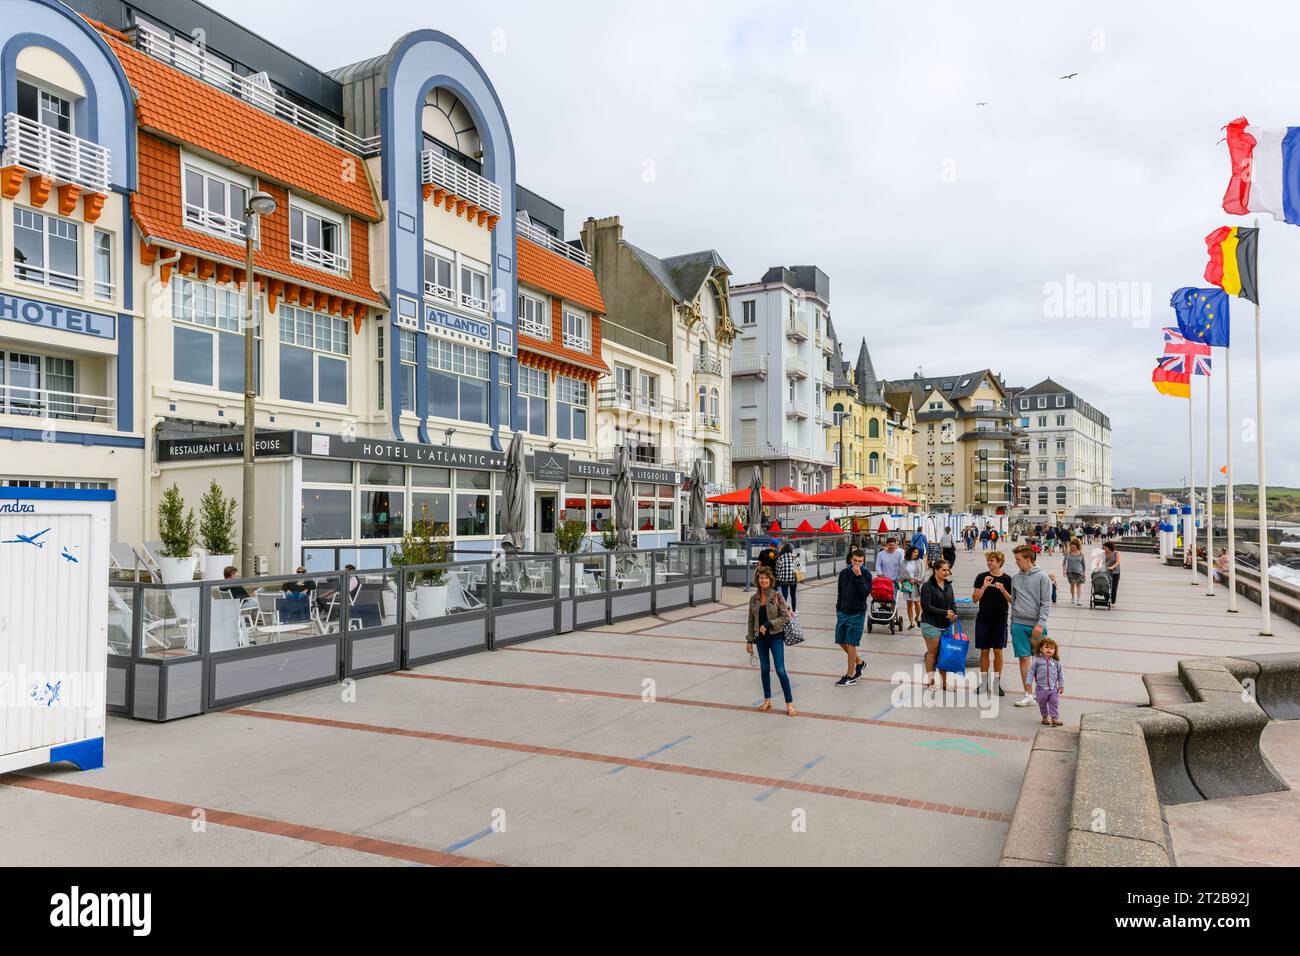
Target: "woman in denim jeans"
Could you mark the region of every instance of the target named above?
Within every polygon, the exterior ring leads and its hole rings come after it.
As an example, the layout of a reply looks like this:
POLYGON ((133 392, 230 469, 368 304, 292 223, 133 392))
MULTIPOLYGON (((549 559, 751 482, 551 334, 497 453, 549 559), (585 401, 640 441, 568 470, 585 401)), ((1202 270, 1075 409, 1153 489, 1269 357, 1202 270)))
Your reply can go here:
POLYGON ((761 677, 764 700, 757 710, 768 711, 772 709, 770 670, 774 663, 786 704, 787 714, 792 717, 797 716, 792 701, 791 685, 784 665, 784 631, 790 616, 785 602, 777 590, 775 575, 769 567, 759 567, 755 575, 755 590, 750 599, 746 639, 748 655, 753 656, 756 644, 761 667, 761 677))

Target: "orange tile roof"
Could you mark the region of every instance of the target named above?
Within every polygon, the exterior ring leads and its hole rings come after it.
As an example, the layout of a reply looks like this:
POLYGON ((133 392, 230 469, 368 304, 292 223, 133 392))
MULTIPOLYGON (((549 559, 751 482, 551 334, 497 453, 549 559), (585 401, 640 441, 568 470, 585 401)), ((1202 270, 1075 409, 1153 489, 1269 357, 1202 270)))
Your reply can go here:
POLYGON ((380 218, 379 205, 365 162, 358 157, 133 48, 116 32, 96 24, 119 60, 137 96, 136 112, 139 126, 165 138, 192 145, 250 169, 298 193, 310 196, 374 222, 380 218))
MULTIPOLYGON (((138 191, 131 196, 132 213, 144 237, 161 246, 178 246, 208 254, 238 266, 244 262, 244 244, 183 226, 181 203, 181 167, 179 146, 142 132, 138 137, 138 191)), ((382 307, 385 301, 369 284, 368 226, 363 220, 350 221, 351 277, 332 273, 293 262, 289 253, 288 197, 279 187, 262 182, 261 186, 277 200, 277 212, 260 220, 260 247, 254 251, 255 271, 271 276, 324 289, 360 302, 382 307)))
POLYGON ((593 271, 558 254, 521 237, 517 241, 517 256, 519 281, 556 295, 601 315, 606 314, 606 308, 593 271))

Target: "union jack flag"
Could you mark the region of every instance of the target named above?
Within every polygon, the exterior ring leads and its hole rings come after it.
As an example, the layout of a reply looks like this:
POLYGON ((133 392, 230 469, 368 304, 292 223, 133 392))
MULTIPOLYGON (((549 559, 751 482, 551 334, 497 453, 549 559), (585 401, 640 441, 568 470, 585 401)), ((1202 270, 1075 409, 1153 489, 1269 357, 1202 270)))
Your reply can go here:
POLYGON ((1177 356, 1180 360, 1167 368, 1171 371, 1209 376, 1211 372, 1211 347, 1203 343, 1190 341, 1175 328, 1163 328, 1166 357, 1177 356))
MULTIPOLYGON (((1157 366, 1167 372, 1180 375, 1194 374, 1207 376, 1211 374, 1211 357, 1197 354, 1193 355, 1188 355, 1180 353, 1169 353, 1157 357, 1157 366), (1189 360, 1192 365, 1189 370, 1189 360)), ((1194 342, 1188 344, 1195 346, 1194 342)))

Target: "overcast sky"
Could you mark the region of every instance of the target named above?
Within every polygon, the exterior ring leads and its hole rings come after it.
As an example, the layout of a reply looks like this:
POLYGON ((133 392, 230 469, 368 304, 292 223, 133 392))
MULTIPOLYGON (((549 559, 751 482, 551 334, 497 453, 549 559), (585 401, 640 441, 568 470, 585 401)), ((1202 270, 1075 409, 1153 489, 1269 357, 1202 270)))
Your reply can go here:
MULTIPOLYGON (((570 238, 587 216, 621 215, 627 239, 663 257, 713 246, 734 271, 733 282, 753 281, 770 265, 817 264, 831 277, 832 316, 849 355, 865 335, 880 376, 934 375, 992 367, 1011 384, 1031 385, 1050 375, 1108 414, 1112 420, 1115 486, 1177 484, 1187 476, 1187 408, 1154 392, 1149 381, 1163 326, 1175 324, 1168 296, 1181 285, 1204 285, 1205 235, 1221 224, 1251 224, 1220 210, 1230 165, 1219 127, 1240 114, 1259 126, 1300 125, 1300 75, 1293 52, 1300 5, 1288 2, 865 3, 687 2, 430 3, 395 0, 285 2, 210 0, 213 6, 323 70, 385 52, 401 34, 431 27, 456 37, 483 63, 503 102, 516 147, 519 182, 565 207, 570 238), (1069 314, 1071 300, 1089 314, 1069 314)), ((1265 311, 1269 483, 1300 485, 1300 438, 1293 417, 1300 335, 1300 227, 1261 222, 1261 288, 1265 311)), ((1235 476, 1241 484, 1256 480, 1254 326, 1250 303, 1233 299, 1235 476)), ((1225 461, 1222 362, 1215 352, 1215 469, 1225 461)), ((1198 484, 1205 480, 1203 379, 1195 397, 1198 484)))

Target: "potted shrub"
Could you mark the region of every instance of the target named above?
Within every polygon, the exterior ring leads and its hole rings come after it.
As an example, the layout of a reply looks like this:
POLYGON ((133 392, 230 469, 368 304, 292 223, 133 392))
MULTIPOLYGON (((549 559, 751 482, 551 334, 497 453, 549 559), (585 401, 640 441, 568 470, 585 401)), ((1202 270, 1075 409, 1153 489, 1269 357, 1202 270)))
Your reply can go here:
MULTIPOLYGON (((405 534, 400 545, 390 558, 393 566, 415 566, 442 563, 447 560, 447 543, 434 537, 434 523, 427 517, 427 507, 405 534)), ((447 590, 445 569, 437 568, 417 571, 407 574, 406 587, 414 591, 417 616, 422 619, 445 615, 447 590)))
POLYGON ((601 526, 600 534, 602 547, 607 551, 613 551, 617 545, 617 529, 615 524, 612 519, 605 519, 601 526))
POLYGON ((185 511, 184 502, 177 485, 173 483, 163 494, 158 510, 158 533, 163 545, 160 562, 163 583, 170 584, 185 583, 193 580, 197 562, 193 554, 196 542, 196 523, 193 509, 185 511))
POLYGON ((558 552, 562 554, 574 554, 581 550, 587 536, 587 529, 585 521, 574 519, 569 519, 558 526, 555 532, 555 541, 558 552))
MULTIPOLYGON (((201 499, 198 528, 199 543, 206 553, 203 566, 203 580, 221 580, 225 567, 233 565, 235 549, 234 540, 238 504, 234 496, 226 497, 218 483, 214 479, 201 499)), ((252 569, 241 569, 241 573, 250 575, 252 569)))

